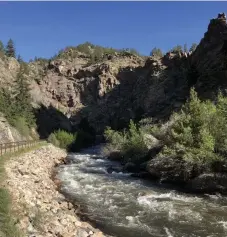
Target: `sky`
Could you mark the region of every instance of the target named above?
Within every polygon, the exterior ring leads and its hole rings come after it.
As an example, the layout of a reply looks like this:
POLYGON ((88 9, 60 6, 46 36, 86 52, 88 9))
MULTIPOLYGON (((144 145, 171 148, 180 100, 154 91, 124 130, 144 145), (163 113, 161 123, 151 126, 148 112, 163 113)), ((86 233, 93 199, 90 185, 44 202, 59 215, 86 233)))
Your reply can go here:
POLYGON ((189 48, 192 43, 199 43, 207 29, 210 19, 215 18, 219 12, 223 12, 227 13, 227 2, 218 2, 213 2, 0 2, 0 39, 5 45, 10 37, 14 41, 17 53, 21 55, 23 59, 27 61, 34 58, 35 56, 48 58, 56 54, 59 50, 69 46, 75 46, 81 43, 88 41, 94 44, 116 48, 135 48, 142 54, 149 55, 150 51, 155 47, 161 48, 163 51, 167 51, 177 45, 183 45, 186 43, 189 48))

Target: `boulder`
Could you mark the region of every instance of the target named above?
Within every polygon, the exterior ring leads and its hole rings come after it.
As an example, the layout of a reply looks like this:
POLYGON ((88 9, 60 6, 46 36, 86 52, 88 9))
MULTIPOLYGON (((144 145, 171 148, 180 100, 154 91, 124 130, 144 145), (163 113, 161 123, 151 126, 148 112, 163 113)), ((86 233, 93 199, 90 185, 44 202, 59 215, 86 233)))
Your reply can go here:
POLYGON ((196 165, 190 164, 192 163, 187 162, 180 157, 171 156, 173 157, 169 157, 155 158, 149 161, 147 165, 147 170, 153 178, 155 178, 159 179, 163 182, 180 183, 185 183, 197 174, 195 174, 195 170, 197 170, 195 166, 196 165))
POLYGON ((205 193, 214 193, 218 192, 224 194, 226 194, 227 192, 227 174, 225 173, 204 173, 193 179, 189 181, 186 187, 188 189, 189 189, 194 192, 205 193))
POLYGON ((159 140, 150 134, 144 134, 144 141, 148 149, 151 149, 155 147, 159 146, 160 142, 159 140))
POLYGON ((128 172, 136 173, 139 172, 140 168, 139 166, 131 162, 129 162, 124 165, 124 170, 128 172))
POLYGON ((115 161, 119 161, 122 160, 122 155, 120 151, 114 151, 110 153, 108 157, 108 159, 115 161))
POLYGON ((121 167, 115 167, 111 166, 107 168, 107 172, 109 173, 116 172, 116 173, 123 172, 123 168, 121 167))

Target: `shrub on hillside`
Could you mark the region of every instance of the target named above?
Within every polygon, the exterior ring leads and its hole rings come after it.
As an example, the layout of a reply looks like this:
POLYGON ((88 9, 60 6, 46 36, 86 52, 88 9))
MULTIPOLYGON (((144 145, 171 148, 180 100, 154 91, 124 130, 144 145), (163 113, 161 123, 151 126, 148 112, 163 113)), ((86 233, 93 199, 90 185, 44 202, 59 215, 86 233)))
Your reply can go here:
POLYGON ((28 137, 30 134, 30 129, 28 125, 27 120, 23 117, 19 117, 21 116, 14 118, 12 121, 12 126, 16 128, 19 132, 19 133, 25 137, 28 137))

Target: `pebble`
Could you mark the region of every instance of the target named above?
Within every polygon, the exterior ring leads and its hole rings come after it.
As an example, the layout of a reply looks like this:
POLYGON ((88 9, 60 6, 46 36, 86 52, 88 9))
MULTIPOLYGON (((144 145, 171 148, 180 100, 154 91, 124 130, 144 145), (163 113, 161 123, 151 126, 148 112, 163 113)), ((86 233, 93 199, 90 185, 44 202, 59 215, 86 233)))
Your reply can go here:
POLYGON ((56 186, 51 177, 54 165, 62 163, 62 157, 66 157, 67 153, 63 150, 52 145, 49 144, 38 149, 25 153, 6 162, 5 167, 7 175, 7 179, 5 183, 11 194, 14 207, 21 215, 21 220, 18 224, 20 228, 24 232, 26 237, 52 237, 56 236, 71 237, 105 237, 100 231, 92 227, 89 223, 81 222, 72 210, 74 209, 72 204, 66 201, 65 197, 56 190, 56 186), (39 230, 36 221, 42 226, 42 230, 39 230), (31 222, 27 219, 37 220, 31 222), (23 205, 15 205, 18 203, 23 205))

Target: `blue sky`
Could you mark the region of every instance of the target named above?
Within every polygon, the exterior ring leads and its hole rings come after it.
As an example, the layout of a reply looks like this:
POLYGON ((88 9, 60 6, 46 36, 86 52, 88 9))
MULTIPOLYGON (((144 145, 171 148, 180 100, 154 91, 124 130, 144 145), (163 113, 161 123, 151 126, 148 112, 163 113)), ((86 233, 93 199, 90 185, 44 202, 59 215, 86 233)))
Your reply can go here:
POLYGON ((227 2, 0 2, 0 38, 5 44, 10 37, 14 40, 17 51, 26 61, 35 57, 50 57, 66 46, 75 46, 86 41, 105 46, 110 46, 116 48, 135 48, 142 54, 148 55, 153 47, 158 47, 166 51, 178 44, 182 45, 186 42, 189 46, 194 42, 198 43, 203 36, 207 29, 210 19, 216 17, 219 12, 227 12, 227 2))

